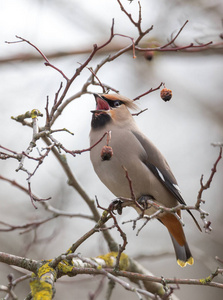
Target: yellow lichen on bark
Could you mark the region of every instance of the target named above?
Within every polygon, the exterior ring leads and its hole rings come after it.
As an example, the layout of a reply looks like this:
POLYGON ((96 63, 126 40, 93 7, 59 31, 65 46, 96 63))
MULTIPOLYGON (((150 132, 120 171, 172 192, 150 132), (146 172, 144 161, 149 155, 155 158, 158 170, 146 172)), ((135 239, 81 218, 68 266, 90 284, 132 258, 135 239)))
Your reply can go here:
POLYGON ((71 273, 72 271, 74 267, 74 266, 68 264, 67 262, 63 261, 59 263, 57 267, 59 272, 61 272, 61 273, 69 275, 70 271, 71 273))
POLYGON ((30 282, 30 286, 33 299, 34 300, 45 300, 52 299, 53 293, 52 285, 51 284, 38 279, 35 279, 30 282))
MULTIPOLYGON (((107 267, 114 267, 116 262, 116 257, 118 256, 118 252, 110 252, 106 254, 98 256, 98 258, 100 258, 104 260, 106 264, 107 267)), ((126 253, 121 253, 119 264, 120 271, 121 270, 127 270, 129 266, 129 260, 128 255, 124 254, 126 253)))
POLYGON ((33 299, 34 300, 48 300, 52 299, 53 295, 53 284, 56 279, 56 271, 52 268, 50 266, 50 261, 47 261, 38 269, 37 276, 33 278, 30 282, 30 286, 33 299))

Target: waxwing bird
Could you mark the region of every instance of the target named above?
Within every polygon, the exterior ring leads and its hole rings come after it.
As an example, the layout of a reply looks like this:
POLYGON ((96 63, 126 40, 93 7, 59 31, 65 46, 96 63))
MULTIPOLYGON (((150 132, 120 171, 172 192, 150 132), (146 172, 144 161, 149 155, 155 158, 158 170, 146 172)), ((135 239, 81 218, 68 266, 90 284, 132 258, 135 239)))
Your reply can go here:
MULTIPOLYGON (((99 178, 116 197, 120 197, 131 198, 131 190, 123 167, 127 170, 128 175, 131 180, 133 192, 137 201, 146 197, 152 198, 155 203, 171 209, 179 204, 186 205, 181 195, 175 178, 168 164, 162 154, 144 134, 139 129, 129 109, 136 109, 137 107, 133 101, 118 94, 95 94, 96 104, 96 110, 92 111, 93 115, 92 118, 90 136, 90 145, 92 148, 90 152, 90 157, 95 171, 99 178), (107 132, 111 132, 111 137, 109 141, 109 146, 111 151, 110 155, 103 157, 102 152, 106 137, 100 141, 101 137, 107 132)), ((192 265, 194 261, 187 243, 181 222, 180 221, 181 212, 180 209, 177 213, 179 217, 173 214, 164 212, 156 217, 169 231, 175 251, 178 264, 182 267, 186 266, 187 264, 192 265)), ((158 210, 151 205, 146 208, 145 215, 151 215, 158 210)), ((200 227, 190 211, 188 211, 191 215, 200 230, 200 227)))

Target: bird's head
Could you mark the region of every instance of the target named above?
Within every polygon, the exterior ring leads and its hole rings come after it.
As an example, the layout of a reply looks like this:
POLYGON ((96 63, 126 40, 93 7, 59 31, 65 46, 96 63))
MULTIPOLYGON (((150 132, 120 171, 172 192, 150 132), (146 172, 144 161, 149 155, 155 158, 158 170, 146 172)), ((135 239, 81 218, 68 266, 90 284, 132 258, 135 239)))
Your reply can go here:
POLYGON ((115 122, 124 122, 130 118, 132 118, 132 116, 128 109, 131 109, 136 110, 137 106, 134 102, 134 101, 126 97, 122 96, 118 94, 94 94, 96 102, 96 109, 91 111, 93 113, 92 122, 92 127, 95 128, 103 127, 104 126, 108 123, 112 121, 115 122))

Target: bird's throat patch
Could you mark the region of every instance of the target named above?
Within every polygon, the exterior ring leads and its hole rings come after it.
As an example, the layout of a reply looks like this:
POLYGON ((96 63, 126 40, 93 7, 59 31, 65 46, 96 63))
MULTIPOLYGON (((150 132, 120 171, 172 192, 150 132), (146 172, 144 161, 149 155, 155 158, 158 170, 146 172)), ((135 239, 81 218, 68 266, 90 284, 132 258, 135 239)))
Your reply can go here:
POLYGON ((92 118, 91 125, 93 129, 97 129, 105 127, 111 120, 111 116, 107 113, 103 111, 99 112, 94 112, 92 118))

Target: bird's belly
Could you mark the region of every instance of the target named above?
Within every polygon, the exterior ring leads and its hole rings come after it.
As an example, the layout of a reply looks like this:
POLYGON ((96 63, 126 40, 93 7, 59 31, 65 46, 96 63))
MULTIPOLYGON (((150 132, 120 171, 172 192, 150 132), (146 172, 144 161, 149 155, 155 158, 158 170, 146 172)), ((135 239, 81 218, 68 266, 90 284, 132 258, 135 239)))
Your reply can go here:
POLYGON ((145 179, 141 173, 135 170, 133 165, 128 165, 130 164, 124 160, 126 159, 120 160, 113 157, 108 161, 101 161, 96 165, 95 170, 97 174, 100 179, 114 195, 118 197, 122 197, 131 198, 132 191, 137 198, 144 193, 148 194, 150 182, 148 181, 145 182, 145 179))
MULTIPOLYGON (((169 207, 177 206, 177 200, 155 176, 143 162, 142 159, 145 154, 142 145, 136 142, 134 135, 129 132, 125 132, 121 137, 119 131, 119 141, 115 140, 116 131, 115 133, 113 129, 111 141, 109 145, 112 147, 113 155, 110 160, 102 160, 101 155, 101 151, 105 143, 104 141, 97 144, 96 146, 92 148, 90 154, 92 163, 95 171, 99 178, 116 197, 120 197, 131 198, 133 192, 137 200, 142 196, 147 195, 151 196, 160 204, 169 207), (132 146, 134 143, 134 149, 132 146)), ((96 137, 94 141, 90 141, 92 146, 103 135, 99 133, 99 137, 96 137)))
MULTIPOLYGON (((94 168, 96 173, 100 179, 107 187, 116 197, 132 198, 132 191, 137 199, 144 195, 149 195, 153 197, 157 203, 168 207, 172 207, 177 205, 177 201, 159 181, 142 161, 136 156, 129 159, 125 156, 116 158, 115 154, 110 160, 103 161, 99 155, 98 161, 94 164, 94 168)), ((156 209, 151 209, 149 214, 153 213, 156 209)))

